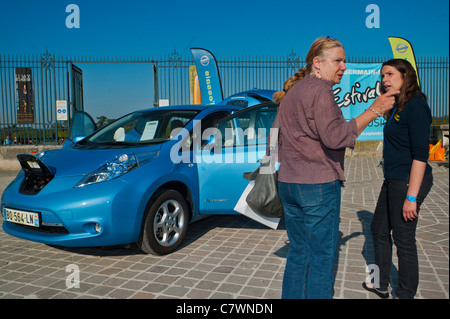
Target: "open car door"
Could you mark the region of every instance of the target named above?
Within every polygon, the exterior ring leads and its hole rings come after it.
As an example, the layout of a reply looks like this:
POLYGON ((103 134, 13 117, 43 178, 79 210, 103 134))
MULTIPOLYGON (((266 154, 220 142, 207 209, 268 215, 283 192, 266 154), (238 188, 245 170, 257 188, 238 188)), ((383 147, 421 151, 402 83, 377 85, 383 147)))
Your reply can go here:
POLYGON ((259 167, 258 160, 264 157, 269 133, 277 113, 277 105, 271 102, 267 102, 259 105, 241 110, 217 122, 217 130, 214 143, 203 148, 197 153, 198 173, 200 192, 200 212, 210 214, 225 214, 234 213, 234 208, 242 193, 249 182, 242 176, 246 172, 252 172, 259 167))
POLYGON ((70 128, 69 137, 68 141, 63 145, 66 146, 75 143, 81 140, 95 131, 97 128, 96 124, 92 118, 89 114, 83 111, 76 111, 72 119, 72 123, 70 128))

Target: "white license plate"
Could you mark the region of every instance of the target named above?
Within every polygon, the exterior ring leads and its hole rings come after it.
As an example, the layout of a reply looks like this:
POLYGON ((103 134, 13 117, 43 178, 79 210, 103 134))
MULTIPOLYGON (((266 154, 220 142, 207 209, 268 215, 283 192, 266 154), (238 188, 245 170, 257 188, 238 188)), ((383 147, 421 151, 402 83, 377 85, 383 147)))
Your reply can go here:
POLYGON ((4 208, 4 216, 5 220, 14 223, 26 225, 30 226, 39 227, 39 214, 35 212, 29 212, 17 210, 6 208, 4 208))

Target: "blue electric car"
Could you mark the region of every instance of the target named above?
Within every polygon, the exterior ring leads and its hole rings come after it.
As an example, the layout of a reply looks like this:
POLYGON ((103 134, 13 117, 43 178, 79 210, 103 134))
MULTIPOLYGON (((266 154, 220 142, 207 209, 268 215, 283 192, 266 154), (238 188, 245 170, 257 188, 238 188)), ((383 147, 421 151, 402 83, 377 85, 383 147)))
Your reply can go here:
POLYGON ((85 113, 76 114, 70 140, 61 149, 44 151, 35 156, 27 154, 17 156, 23 169, 2 194, 1 208, 4 219, 3 228, 6 233, 20 238, 43 243, 70 247, 103 246, 136 243, 145 253, 166 254, 173 252, 181 245, 189 224, 204 215, 219 214, 236 214, 233 209, 248 182, 243 177, 243 173, 255 170, 266 149, 267 136, 276 115, 277 105, 270 102, 247 108, 227 105, 197 105, 162 107, 139 111, 127 115, 96 131, 94 121, 85 113))

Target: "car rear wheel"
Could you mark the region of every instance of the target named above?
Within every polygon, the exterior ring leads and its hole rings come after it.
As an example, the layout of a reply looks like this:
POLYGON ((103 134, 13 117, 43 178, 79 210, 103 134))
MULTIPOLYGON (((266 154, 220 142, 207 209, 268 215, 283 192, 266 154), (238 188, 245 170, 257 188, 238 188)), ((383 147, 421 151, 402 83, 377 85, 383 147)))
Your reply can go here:
POLYGON ((169 190, 165 189, 160 191, 155 195, 155 199, 149 206, 143 221, 144 223, 138 243, 137 243, 141 250, 145 252, 159 255, 163 255, 171 253, 178 249, 186 235, 189 222, 189 215, 186 201, 180 193, 174 190, 169 190))

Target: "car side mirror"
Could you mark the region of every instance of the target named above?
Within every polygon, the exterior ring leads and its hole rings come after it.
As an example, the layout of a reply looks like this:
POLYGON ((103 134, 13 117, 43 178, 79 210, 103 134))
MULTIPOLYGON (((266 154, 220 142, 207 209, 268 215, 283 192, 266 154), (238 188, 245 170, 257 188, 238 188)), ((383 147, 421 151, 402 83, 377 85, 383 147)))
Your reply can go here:
POLYGON ((74 144, 84 139, 85 138, 87 137, 85 136, 75 136, 72 140, 72 141, 74 144))

